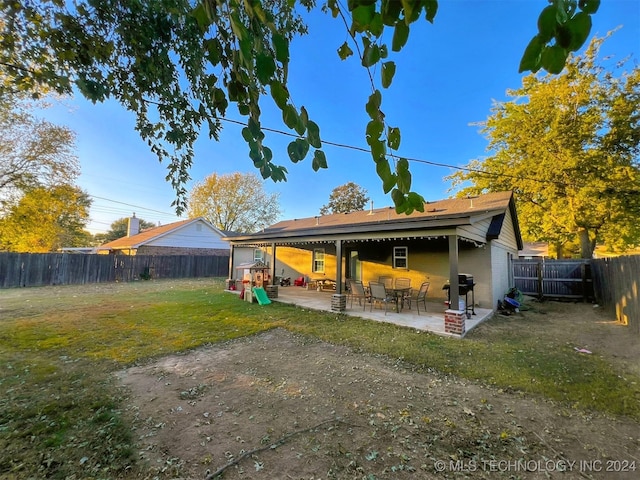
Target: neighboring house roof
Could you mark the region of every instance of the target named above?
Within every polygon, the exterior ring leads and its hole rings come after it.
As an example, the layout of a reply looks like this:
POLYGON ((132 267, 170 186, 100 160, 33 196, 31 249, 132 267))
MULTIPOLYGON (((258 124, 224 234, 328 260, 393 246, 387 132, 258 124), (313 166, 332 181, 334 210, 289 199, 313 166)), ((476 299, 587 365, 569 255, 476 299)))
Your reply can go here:
MULTIPOLYGON (((135 235, 120 238, 97 247, 98 250, 117 250, 136 249, 144 245, 151 244, 161 244, 163 239, 176 234, 176 233, 186 229, 196 223, 201 223, 215 235, 220 238, 226 235, 202 217, 197 218, 184 220, 145 230, 135 235)), ((186 241, 184 247, 190 246, 186 241)))
POLYGON ((455 198, 425 203, 424 212, 415 211, 409 215, 402 213, 398 214, 393 207, 374 209, 341 214, 335 214, 282 221, 256 233, 251 234, 229 235, 224 239, 234 242, 241 242, 277 240, 282 241, 289 239, 293 242, 302 237, 353 234, 372 232, 390 232, 403 230, 455 228, 459 226, 470 225, 482 220, 491 219, 491 223, 486 240, 498 238, 506 212, 510 211, 519 248, 523 247, 522 243, 512 191, 483 194, 475 197, 455 198))
POLYGON ((528 242, 524 243, 523 247, 518 253, 519 257, 549 257, 549 246, 547 242, 528 242))

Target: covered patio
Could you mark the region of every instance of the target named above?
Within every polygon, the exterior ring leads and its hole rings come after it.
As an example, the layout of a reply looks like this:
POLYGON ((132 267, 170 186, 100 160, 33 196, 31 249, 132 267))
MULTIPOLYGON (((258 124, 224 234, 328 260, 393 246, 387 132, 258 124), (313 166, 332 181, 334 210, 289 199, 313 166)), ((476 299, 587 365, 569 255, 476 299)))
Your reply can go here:
MULTIPOLYGON (((445 315, 446 305, 436 300, 427 301, 427 309, 426 313, 421 307, 419 315, 414 303, 411 309, 405 308, 398 314, 393 308, 389 308, 386 314, 384 308, 375 307, 371 311, 371 305, 367 303, 365 308, 354 299, 353 308, 349 299, 346 305, 346 309, 339 313, 351 316, 412 328, 445 336, 461 337, 485 320, 491 317, 493 312, 491 309, 475 308, 475 314, 465 320, 465 333, 461 335, 452 334, 445 332, 445 315)), ((308 290, 304 287, 278 287, 278 297, 272 300, 307 308, 322 311, 331 311, 332 292, 308 290)))

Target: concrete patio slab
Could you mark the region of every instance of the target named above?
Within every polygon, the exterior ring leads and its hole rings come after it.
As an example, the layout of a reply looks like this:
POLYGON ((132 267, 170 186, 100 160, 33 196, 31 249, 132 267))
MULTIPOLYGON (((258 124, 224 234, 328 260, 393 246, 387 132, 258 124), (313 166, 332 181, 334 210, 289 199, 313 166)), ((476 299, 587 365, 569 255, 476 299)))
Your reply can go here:
MULTIPOLYGON (((347 301, 346 310, 342 313, 346 315, 413 328, 419 330, 426 331, 440 335, 460 338, 461 336, 445 332, 445 324, 444 320, 446 307, 442 302, 427 302, 427 312, 421 310, 419 315, 414 304, 411 309, 404 308, 399 314, 392 307, 385 313, 384 309, 378 308, 371 309, 371 304, 359 305, 355 300, 352 307, 351 302, 347 301)), ((306 308, 323 311, 331 311, 332 298, 333 292, 309 290, 303 287, 291 287, 279 287, 278 296, 274 301, 291 304, 306 308)), ((465 334, 493 315, 493 310, 475 307, 475 314, 465 321, 465 334)))

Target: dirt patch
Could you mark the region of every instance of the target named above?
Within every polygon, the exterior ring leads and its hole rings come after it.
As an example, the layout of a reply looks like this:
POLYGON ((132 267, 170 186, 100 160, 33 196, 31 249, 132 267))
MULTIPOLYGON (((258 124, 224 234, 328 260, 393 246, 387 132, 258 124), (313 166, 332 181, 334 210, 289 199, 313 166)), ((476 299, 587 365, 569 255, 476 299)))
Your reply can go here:
MULTIPOLYGON (((588 414, 549 402, 445 376, 436 372, 416 373, 386 357, 367 355, 278 329, 257 336, 160 359, 152 364, 134 367, 118 373, 119 381, 130 390, 130 408, 141 458, 148 461, 157 475, 172 478, 212 478, 213 473, 228 464, 220 477, 227 479, 313 479, 496 478, 636 478, 640 467, 640 434, 637 422, 588 414)), ((490 324, 483 328, 501 328, 500 323, 490 324)))

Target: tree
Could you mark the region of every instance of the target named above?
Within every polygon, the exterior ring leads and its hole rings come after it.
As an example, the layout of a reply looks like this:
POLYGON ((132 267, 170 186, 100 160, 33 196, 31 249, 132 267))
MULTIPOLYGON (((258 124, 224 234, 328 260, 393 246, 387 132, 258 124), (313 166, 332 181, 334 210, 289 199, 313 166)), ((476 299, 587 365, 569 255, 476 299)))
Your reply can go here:
POLYGON ((67 128, 34 117, 19 97, 12 95, 5 97, 0 96, 0 159, 0 199, 7 202, 24 190, 73 183, 79 172, 79 166, 74 151, 75 134, 67 128))
POLYGON ((280 213, 278 202, 279 197, 278 193, 270 194, 265 193, 262 180, 255 174, 236 173, 224 175, 213 174, 206 177, 204 181, 195 185, 189 194, 188 213, 189 218, 203 217, 219 229, 225 231, 234 231, 244 233, 253 233, 275 222, 280 213))
MULTIPOLYGON (((313 8, 316 0, 201 0, 193 4, 193 0, 80 0, 72 3, 55 0, 21 2, 2 0, 4 16, 0 20, 0 86, 37 93, 45 86, 59 93, 71 94, 74 87, 93 102, 114 98, 137 116, 136 129, 161 161, 168 160, 168 179, 176 191, 175 207, 179 215, 185 207, 186 185, 193 160, 193 147, 202 125, 207 124, 210 138, 217 138, 221 121, 230 102, 235 103, 239 113, 248 119, 242 134, 249 148, 249 156, 264 179, 286 180, 287 168, 273 163, 273 151, 264 143, 265 136, 261 124, 261 99, 268 94, 282 113, 283 122, 297 136, 286 148, 291 162, 299 162, 313 151, 312 169, 328 168, 318 125, 310 117, 304 106, 296 107, 287 87, 290 41, 306 29, 298 10, 313 8)), ((388 124, 382 109, 382 91, 391 85, 397 66, 388 56, 400 52, 408 40, 410 29, 422 16, 432 23, 438 10, 438 0, 348 0, 346 9, 339 0, 327 0, 323 9, 345 24, 349 40, 337 49, 342 60, 354 55, 369 74, 371 94, 365 106, 369 119, 365 135, 384 192, 390 194, 399 213, 423 209, 424 198, 412 190, 408 159, 395 157, 401 141, 400 129, 388 124), (392 32, 390 45, 385 40, 384 31, 392 32)), ((552 0, 537 20, 538 32, 524 51, 520 71, 561 71, 568 53, 576 50, 587 40, 591 27, 591 15, 597 11, 601 0, 552 0)))
POLYGON ((327 205, 323 205, 320 210, 320 214, 324 215, 336 213, 346 213, 363 210, 366 204, 369 200, 366 190, 352 182, 349 182, 333 189, 329 197, 329 201, 327 205))
MULTIPOLYGON (((102 234, 95 234, 96 239, 103 243, 109 242, 127 236, 128 232, 129 218, 124 217, 114 221, 110 225, 110 230, 102 234)), ((156 227, 157 225, 151 222, 146 221, 140 218, 139 221, 139 230, 142 231, 147 229, 156 227)))
POLYGON ((0 250, 6 251, 40 253, 55 251, 62 247, 85 246, 84 241, 86 237, 84 230, 89 219, 89 210, 91 201, 87 193, 76 187, 69 185, 62 185, 51 187, 36 187, 25 192, 17 203, 9 208, 8 213, 0 219, 0 250))
POLYGON ((623 248, 640 244, 640 69, 637 65, 630 72, 610 71, 598 63, 598 51, 604 39, 595 38, 583 56, 570 57, 564 75, 539 77, 532 74, 524 78, 522 88, 508 92, 513 101, 495 104, 482 130, 488 139, 491 155, 484 159, 471 162, 468 169, 451 176, 456 185, 469 180, 472 185, 461 190, 462 195, 511 189, 515 191, 522 231, 530 240, 548 241, 559 246, 571 241, 579 241, 582 258, 591 258, 596 242, 603 242, 610 247, 623 248))

